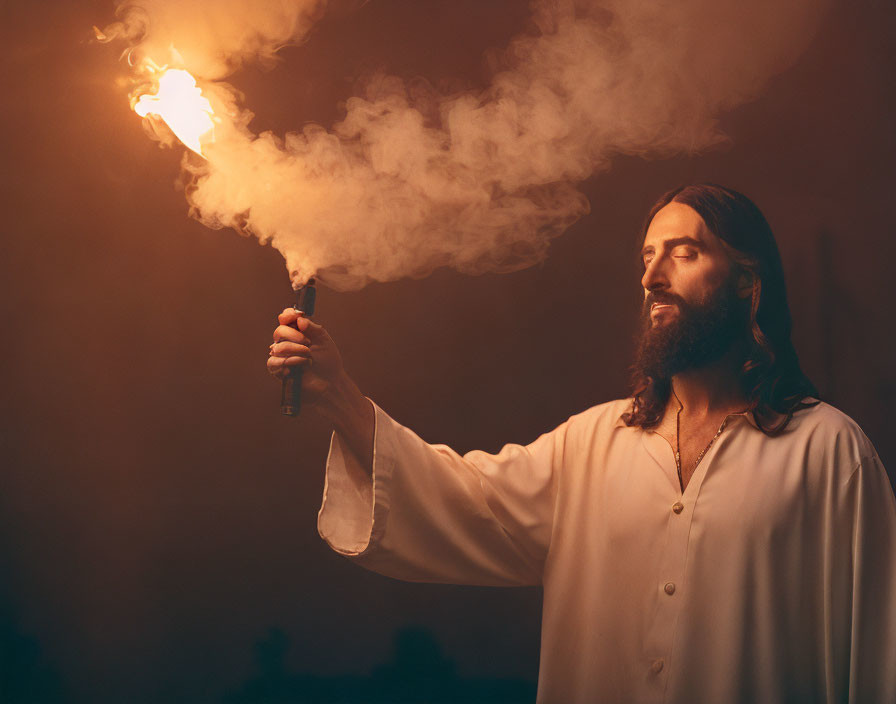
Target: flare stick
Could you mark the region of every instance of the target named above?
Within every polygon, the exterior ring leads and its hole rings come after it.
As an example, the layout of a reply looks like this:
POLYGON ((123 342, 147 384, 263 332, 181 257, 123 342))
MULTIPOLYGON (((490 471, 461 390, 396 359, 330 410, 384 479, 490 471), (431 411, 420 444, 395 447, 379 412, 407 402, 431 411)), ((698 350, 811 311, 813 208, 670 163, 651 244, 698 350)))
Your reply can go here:
MULTIPOLYGON (((289 416, 299 416, 301 408, 301 390, 304 367, 294 367, 282 381, 281 410, 282 414, 289 416)), ((305 317, 310 317, 314 314, 316 295, 315 281, 312 277, 306 284, 298 289, 296 301, 294 307, 296 311, 303 313, 305 317)))

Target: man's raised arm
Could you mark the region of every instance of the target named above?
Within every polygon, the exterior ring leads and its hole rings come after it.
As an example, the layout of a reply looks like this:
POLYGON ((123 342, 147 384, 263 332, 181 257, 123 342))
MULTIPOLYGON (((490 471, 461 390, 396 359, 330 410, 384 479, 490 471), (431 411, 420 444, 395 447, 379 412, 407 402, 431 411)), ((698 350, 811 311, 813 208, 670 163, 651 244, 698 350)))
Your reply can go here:
POLYGON ((556 478, 566 456, 567 423, 525 446, 508 444, 497 455, 474 451, 461 455, 446 446, 429 444, 374 405, 346 374, 336 345, 322 326, 287 308, 279 317, 268 364, 269 371, 280 379, 294 367, 304 368, 302 383, 303 401, 332 422, 336 430, 328 458, 317 531, 334 550, 377 572, 403 580, 488 585, 540 584, 552 532, 556 478))

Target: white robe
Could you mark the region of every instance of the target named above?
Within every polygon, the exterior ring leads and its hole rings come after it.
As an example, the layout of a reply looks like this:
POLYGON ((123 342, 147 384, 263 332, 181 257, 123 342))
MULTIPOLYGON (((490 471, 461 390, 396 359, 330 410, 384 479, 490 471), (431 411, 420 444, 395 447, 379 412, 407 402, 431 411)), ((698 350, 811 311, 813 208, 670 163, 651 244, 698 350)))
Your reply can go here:
POLYGON ((538 701, 542 704, 674 702, 684 704, 816 702, 896 703, 896 502, 885 471, 871 443, 851 419, 825 403, 797 413, 783 436, 765 437, 748 414, 735 414, 702 460, 682 495, 671 447, 659 434, 625 426, 619 418, 631 402, 620 400, 592 407, 526 446, 506 445, 496 456, 477 451, 461 456, 445 446, 428 444, 377 408, 373 482, 337 435, 333 436, 318 527, 322 537, 337 551, 382 574, 403 580, 482 585, 544 585, 544 601, 538 701))

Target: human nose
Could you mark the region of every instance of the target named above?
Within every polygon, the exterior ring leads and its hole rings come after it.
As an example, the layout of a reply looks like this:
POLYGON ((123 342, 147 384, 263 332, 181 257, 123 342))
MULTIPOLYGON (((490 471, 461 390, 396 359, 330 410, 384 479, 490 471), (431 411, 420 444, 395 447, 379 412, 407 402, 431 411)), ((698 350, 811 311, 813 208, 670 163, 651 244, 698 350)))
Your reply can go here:
POLYGON ((654 256, 647 265, 641 280, 641 284, 645 291, 645 293, 657 290, 668 288, 669 284, 663 264, 661 256, 654 256))

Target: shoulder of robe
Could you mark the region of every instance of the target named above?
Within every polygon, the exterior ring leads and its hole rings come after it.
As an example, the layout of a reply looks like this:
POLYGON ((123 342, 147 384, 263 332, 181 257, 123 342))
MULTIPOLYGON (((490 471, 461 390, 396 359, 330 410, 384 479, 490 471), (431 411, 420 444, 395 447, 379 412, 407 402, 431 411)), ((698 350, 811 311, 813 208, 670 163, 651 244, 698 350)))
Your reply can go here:
POLYGON ((596 405, 570 417, 567 423, 569 432, 576 433, 611 433, 614 429, 621 427, 630 430, 621 419, 621 415, 631 408, 632 399, 618 399, 596 405))
POLYGON ((856 422, 845 413, 825 402, 820 402, 810 408, 797 412, 782 437, 791 436, 806 443, 806 448, 811 458, 832 461, 841 471, 850 472, 862 462, 878 456, 871 442, 856 422))

